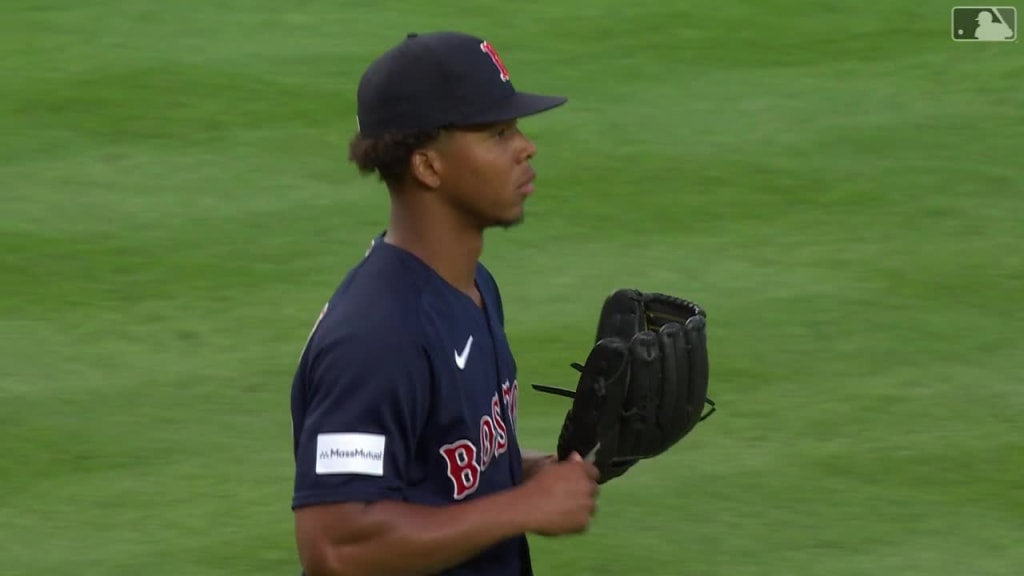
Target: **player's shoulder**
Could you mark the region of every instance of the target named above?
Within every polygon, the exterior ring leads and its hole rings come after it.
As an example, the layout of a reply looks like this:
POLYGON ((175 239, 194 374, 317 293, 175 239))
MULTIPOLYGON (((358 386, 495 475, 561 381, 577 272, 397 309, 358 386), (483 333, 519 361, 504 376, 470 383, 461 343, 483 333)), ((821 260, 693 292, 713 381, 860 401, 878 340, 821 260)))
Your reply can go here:
POLYGON ((422 265, 410 254, 383 242, 377 237, 362 260, 350 269, 326 303, 319 319, 311 334, 307 347, 314 350, 337 346, 340 342, 357 353, 361 348, 386 342, 391 346, 414 346, 424 341, 423 322, 424 295, 428 292, 432 279, 423 269, 422 265))

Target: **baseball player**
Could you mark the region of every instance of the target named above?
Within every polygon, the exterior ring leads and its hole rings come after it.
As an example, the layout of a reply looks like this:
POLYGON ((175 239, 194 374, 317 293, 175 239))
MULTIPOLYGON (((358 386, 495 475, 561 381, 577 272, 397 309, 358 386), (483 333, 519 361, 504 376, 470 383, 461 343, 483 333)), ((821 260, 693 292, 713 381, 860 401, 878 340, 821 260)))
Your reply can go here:
POLYGON ((524 204, 533 191, 535 145, 519 130, 517 119, 561 106, 566 98, 517 92, 501 59, 488 41, 463 33, 411 34, 368 66, 357 89, 358 131, 350 146, 350 158, 364 174, 378 174, 391 196, 389 223, 330 298, 310 334, 294 378, 291 397, 295 469, 293 503, 298 552, 304 573, 310 576, 417 574, 520 576, 532 574, 527 534, 558 535, 585 531, 594 512, 598 486, 598 469, 575 452, 562 459, 521 450, 517 434, 518 371, 504 331, 504 312, 497 282, 479 261, 485 229, 512 226, 523 221, 524 204))

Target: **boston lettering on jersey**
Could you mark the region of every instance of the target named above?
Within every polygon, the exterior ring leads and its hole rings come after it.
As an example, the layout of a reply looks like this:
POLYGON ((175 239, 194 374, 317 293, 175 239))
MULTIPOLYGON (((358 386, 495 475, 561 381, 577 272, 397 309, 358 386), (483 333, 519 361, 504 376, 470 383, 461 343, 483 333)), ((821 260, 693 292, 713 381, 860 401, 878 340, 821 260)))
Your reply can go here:
MULTIPOLYGON (((453 485, 453 500, 461 500, 475 492, 479 484, 481 474, 486 471, 492 460, 505 453, 508 447, 508 429, 501 413, 497 391, 492 398, 490 414, 486 414, 481 417, 478 441, 474 442, 464 438, 442 446, 439 451, 444 458, 447 466, 447 474, 453 485)), ((507 380, 502 385, 501 396, 514 429, 516 414, 516 404, 518 397, 518 384, 516 380, 510 384, 507 380)))

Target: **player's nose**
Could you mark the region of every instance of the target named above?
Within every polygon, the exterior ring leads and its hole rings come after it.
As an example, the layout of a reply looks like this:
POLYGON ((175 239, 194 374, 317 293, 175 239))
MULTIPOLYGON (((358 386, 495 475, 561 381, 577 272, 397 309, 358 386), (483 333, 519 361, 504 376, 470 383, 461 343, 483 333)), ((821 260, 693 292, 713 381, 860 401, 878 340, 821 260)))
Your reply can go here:
POLYGON ((525 135, 521 135, 523 141, 521 157, 523 161, 527 161, 531 159, 535 156, 537 152, 537 148, 533 141, 525 135))

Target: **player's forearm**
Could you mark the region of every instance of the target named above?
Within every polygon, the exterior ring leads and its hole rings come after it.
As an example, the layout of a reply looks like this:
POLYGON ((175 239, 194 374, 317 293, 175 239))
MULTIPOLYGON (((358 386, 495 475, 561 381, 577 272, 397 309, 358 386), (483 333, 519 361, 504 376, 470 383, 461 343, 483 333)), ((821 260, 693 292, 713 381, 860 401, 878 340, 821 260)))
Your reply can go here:
POLYGON ((345 541, 330 543, 322 556, 322 570, 306 568, 311 576, 413 576, 433 574, 461 563, 495 544, 528 531, 528 520, 522 512, 529 509, 517 503, 518 489, 504 493, 444 507, 435 507, 396 502, 381 502, 366 507, 361 519, 358 534, 349 533, 345 541))
POLYGON ((558 460, 555 454, 525 449, 521 449, 524 480, 528 480, 541 468, 545 465, 558 460))

